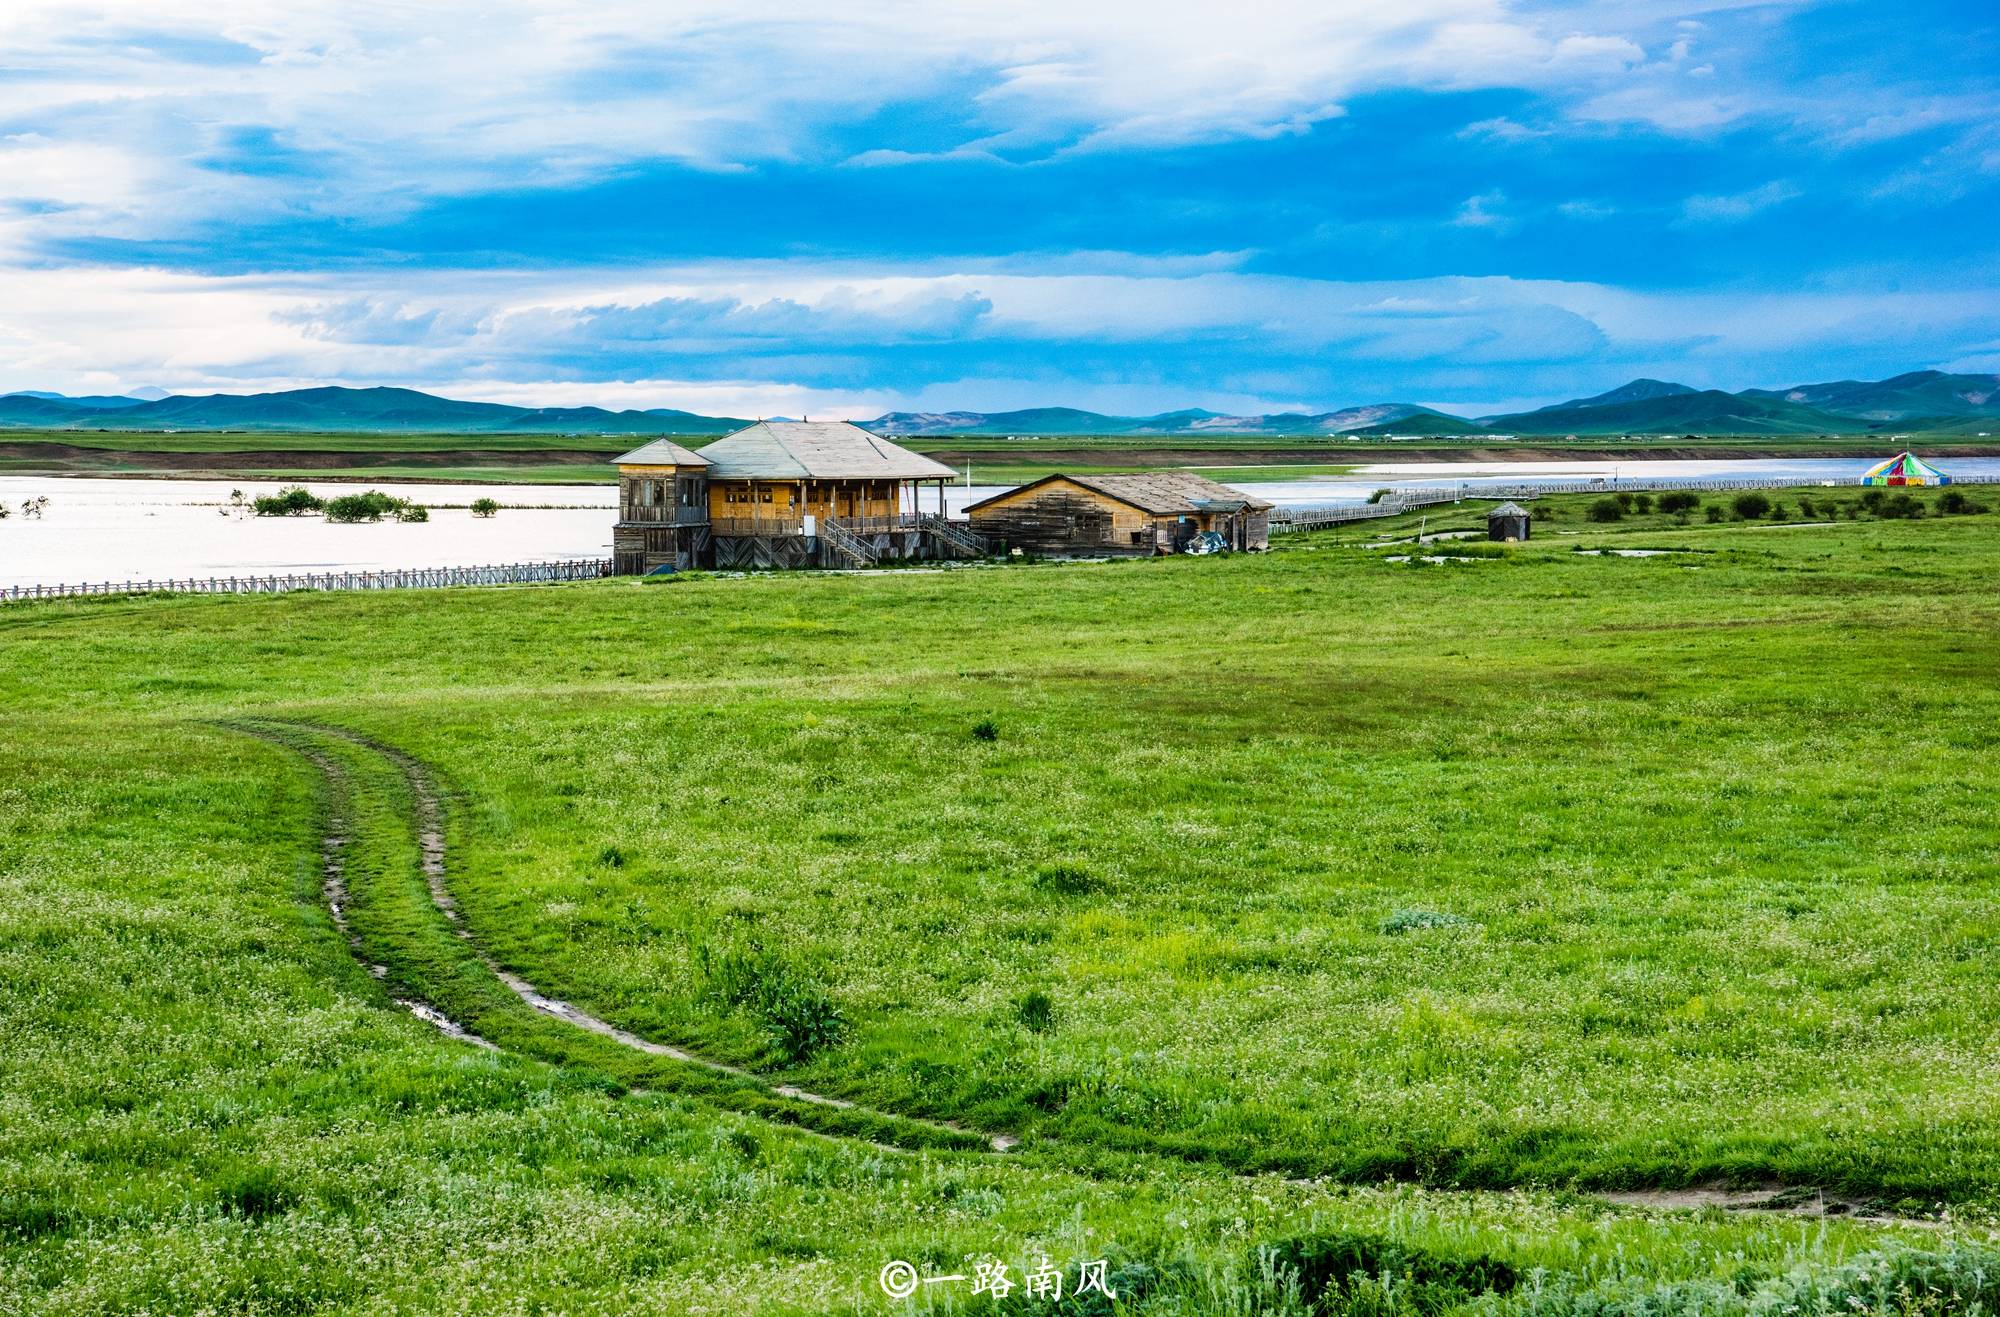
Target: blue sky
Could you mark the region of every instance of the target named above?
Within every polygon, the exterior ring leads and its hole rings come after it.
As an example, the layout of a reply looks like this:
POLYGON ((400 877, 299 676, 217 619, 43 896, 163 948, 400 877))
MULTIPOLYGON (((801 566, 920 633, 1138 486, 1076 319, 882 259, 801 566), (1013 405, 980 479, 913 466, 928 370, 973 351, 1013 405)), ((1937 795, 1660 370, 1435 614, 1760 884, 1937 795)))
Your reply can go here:
POLYGON ((1730 389, 1931 368, 2000 371, 2000 10, 1974 0, 1702 5, 1645 0, 1539 5, 1486 0, 1217 4, 856 0, 837 7, 756 3, 337 3, 333 0, 18 0, 0 15, 0 389, 239 391, 317 383, 402 384, 461 396, 756 414, 1069 405, 1118 411, 1326 409, 1395 399, 1478 413, 1600 390, 1641 374, 1730 389))

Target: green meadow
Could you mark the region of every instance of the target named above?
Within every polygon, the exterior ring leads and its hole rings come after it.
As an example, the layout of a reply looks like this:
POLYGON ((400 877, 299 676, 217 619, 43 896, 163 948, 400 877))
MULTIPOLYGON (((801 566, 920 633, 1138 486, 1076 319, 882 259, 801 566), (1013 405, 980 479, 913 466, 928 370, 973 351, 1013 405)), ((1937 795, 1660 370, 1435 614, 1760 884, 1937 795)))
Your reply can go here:
POLYGON ((1755 518, 1551 498, 1527 545, 1384 543, 1480 524, 1476 503, 1276 540, 1269 555, 391 593, 91 599, 0 607, 0 1312, 990 1312, 1193 1314, 1991 1312, 2000 1306, 2000 1042, 1991 1006, 2000 987, 2000 519, 1919 496, 1917 518, 1816 489, 1778 492, 1755 518), (1006 1262, 1017 1284, 1040 1260, 1103 1260, 1119 1298, 997 1299, 945 1281, 891 1301, 876 1279, 893 1258, 935 1277, 1006 1262), (406 1004, 447 1017, 482 1042, 444 1035, 406 1004), (1698 1207, 1726 1189, 1771 1209, 1698 1207), (509 980, 574 1008, 536 1007, 509 980))

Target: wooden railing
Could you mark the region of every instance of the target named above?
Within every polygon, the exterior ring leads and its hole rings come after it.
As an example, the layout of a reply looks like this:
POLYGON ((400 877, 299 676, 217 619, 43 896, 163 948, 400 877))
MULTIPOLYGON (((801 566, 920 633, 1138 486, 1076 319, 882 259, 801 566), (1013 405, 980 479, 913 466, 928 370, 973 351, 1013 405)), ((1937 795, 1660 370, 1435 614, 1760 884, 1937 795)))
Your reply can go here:
POLYGON ((240 593, 279 593, 297 590, 366 590, 428 588, 588 580, 612 575, 612 561, 592 559, 560 562, 273 575, 264 575, 0 587, 0 601, 149 593, 235 594, 240 593))
POLYGON ((872 566, 879 561, 879 555, 873 545, 848 528, 848 523, 827 517, 819 522, 819 537, 823 546, 856 567, 872 566))
POLYGON ((933 514, 921 514, 917 520, 921 529, 936 536, 945 543, 971 556, 983 556, 989 552, 989 545, 986 537, 971 530, 967 524, 950 522, 947 518, 933 514))
POLYGON ((736 516, 712 517, 709 522, 712 533, 717 536, 740 537, 763 537, 798 536, 804 534, 802 518, 798 513, 788 515, 766 516, 736 516))
POLYGON ((632 505, 620 507, 620 520, 629 523, 668 526, 697 526, 709 524, 710 520, 706 507, 661 504, 657 505, 632 505))

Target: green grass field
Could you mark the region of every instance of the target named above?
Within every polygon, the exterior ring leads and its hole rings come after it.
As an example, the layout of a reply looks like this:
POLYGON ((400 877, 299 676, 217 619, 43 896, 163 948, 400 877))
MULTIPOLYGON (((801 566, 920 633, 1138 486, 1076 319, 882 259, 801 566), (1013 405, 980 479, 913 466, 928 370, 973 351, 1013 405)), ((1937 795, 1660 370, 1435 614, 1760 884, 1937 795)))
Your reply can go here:
MULTIPOLYGON (((333 432, 0 430, 0 473, 139 475, 257 479, 427 480, 472 483, 610 483, 616 480, 613 458, 643 442, 645 436, 576 434, 490 434, 333 432)), ((1893 447, 1882 436, 1768 437, 1642 436, 1580 439, 1467 437, 1415 440, 1339 437, 1195 436, 1054 436, 1015 440, 973 436, 911 437, 900 442, 961 470, 970 465, 978 483, 1022 483, 1058 471, 1085 474, 1190 467, 1212 473, 1225 468, 1233 479, 1269 480, 1336 474, 1368 462, 1553 457, 1830 457, 1886 455, 1893 447)), ((1918 436, 1926 451, 1938 456, 1990 455, 2000 450, 1973 435, 1918 436)), ((698 449, 713 436, 672 436, 698 449)))
POLYGON ((784 575, 410 593, 92 600, 0 607, 0 1311, 1114 1312, 1098 1298, 997 1303, 947 1282, 891 1304, 875 1281, 891 1258, 931 1275, 1106 1258, 1128 1313, 1991 1312, 2000 1302, 2000 1046, 1990 1008, 1999 984, 2000 515, 1740 522, 1632 511, 1606 524, 1568 497, 1522 546, 1431 564, 1377 540, 1474 523, 1480 504, 1280 540, 1270 555, 842 576, 784 575), (1685 1186, 1733 1186, 1920 1220, 1918 1225, 1665 1208, 1685 1186), (496 969, 632 1034, 736 1070, 640 1050, 523 1001, 496 969), (495 1046, 447 1039, 397 1002, 423 1001, 495 1046), (1659 1191, 1647 1208, 1598 1201, 1614 1190, 1659 1191))

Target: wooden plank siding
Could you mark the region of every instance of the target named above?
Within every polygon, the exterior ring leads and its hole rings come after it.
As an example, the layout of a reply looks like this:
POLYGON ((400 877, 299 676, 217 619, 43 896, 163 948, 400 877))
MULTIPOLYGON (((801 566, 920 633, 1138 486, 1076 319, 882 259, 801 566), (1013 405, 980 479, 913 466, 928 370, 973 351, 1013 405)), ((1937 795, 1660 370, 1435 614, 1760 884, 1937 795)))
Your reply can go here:
POLYGON ((1151 555, 1177 552, 1197 531, 1219 531, 1233 550, 1268 548, 1268 510, 1248 508, 1240 512, 1151 513, 1111 495, 1058 476, 1003 494, 970 509, 971 528, 997 545, 1032 553, 1101 556, 1151 555))
POLYGON ((685 569, 701 565, 708 556, 710 538, 706 468, 701 466, 635 465, 620 468, 619 518, 613 534, 613 563, 616 574, 643 574, 665 567, 685 569))

